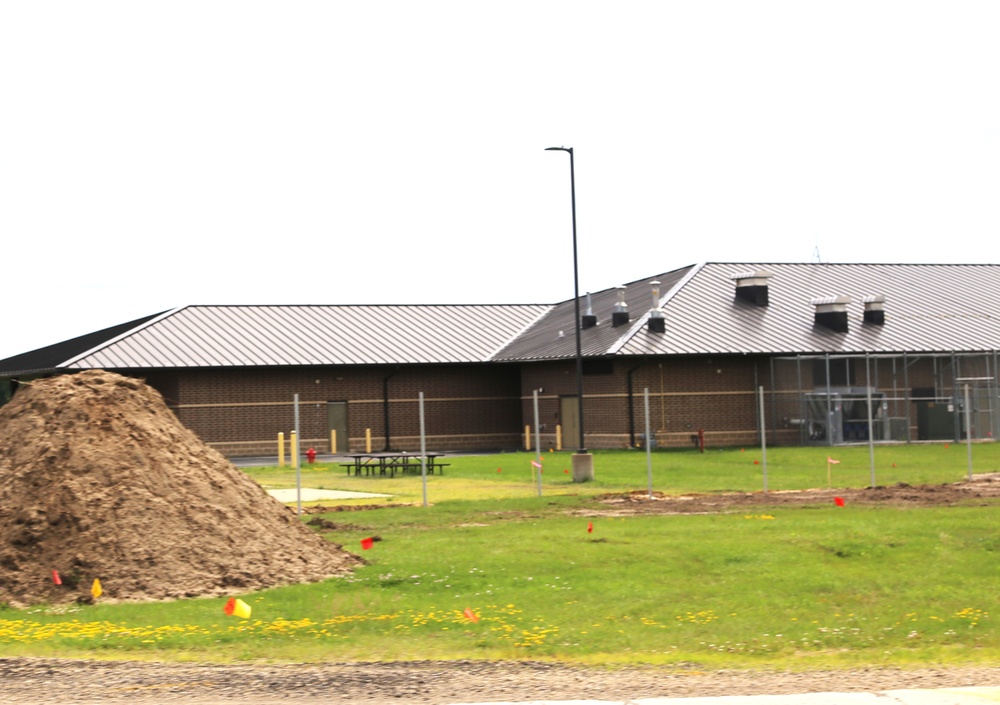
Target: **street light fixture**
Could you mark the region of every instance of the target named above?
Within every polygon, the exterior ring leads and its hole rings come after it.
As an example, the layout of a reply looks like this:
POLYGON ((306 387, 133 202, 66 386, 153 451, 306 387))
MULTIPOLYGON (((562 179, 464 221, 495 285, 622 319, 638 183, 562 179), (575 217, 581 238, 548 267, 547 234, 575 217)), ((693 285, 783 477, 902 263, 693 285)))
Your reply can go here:
POLYGON ((593 463, 592 456, 586 451, 584 435, 583 386, 583 374, 580 301, 579 288, 577 242, 576 212, 575 201, 575 176, 574 153, 573 148, 559 147, 550 147, 544 151, 564 151, 568 153, 570 158, 571 186, 571 198, 573 237, 574 299, 574 322, 576 349, 576 371, 579 439, 577 453, 573 455, 573 475, 575 483, 593 479, 593 463))

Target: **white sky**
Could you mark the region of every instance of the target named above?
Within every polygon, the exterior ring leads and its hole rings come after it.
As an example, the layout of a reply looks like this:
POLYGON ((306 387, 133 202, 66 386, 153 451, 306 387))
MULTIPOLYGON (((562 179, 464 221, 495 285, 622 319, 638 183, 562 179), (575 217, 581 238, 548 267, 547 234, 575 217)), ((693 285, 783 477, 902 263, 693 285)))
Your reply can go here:
POLYGON ((572 297, 573 285, 569 158, 543 148, 563 145, 575 148, 580 288, 595 291, 700 261, 811 262, 885 262, 1000 262, 1000 2, 941 1, 633 2, 309 1, 32 2, 0 0, 0 226, 4 265, 0 280, 0 359, 180 305, 224 303, 552 303, 572 297))

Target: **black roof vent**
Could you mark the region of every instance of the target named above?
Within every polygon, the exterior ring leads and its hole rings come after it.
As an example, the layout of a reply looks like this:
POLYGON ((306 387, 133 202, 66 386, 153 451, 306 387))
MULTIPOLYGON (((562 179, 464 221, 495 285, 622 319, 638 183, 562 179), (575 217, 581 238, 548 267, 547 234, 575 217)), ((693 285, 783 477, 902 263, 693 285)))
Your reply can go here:
POLYGON ((835 297, 820 297, 810 300, 815 308, 815 324, 825 327, 836 332, 848 333, 848 324, 847 305, 852 300, 847 296, 839 296, 835 297))
POLYGON ((587 292, 586 297, 586 311, 581 317, 581 329, 588 329, 597 326, 597 316, 593 313, 590 292, 587 292))
POLYGON ((651 282, 652 290, 652 307, 650 311, 647 325, 649 331, 659 333, 665 333, 665 319, 660 308, 660 283, 657 279, 651 282))
POLYGON ((735 273, 731 277, 736 283, 735 297, 744 300, 757 306, 766 307, 769 303, 769 287, 768 283, 773 273, 766 270, 753 270, 735 273))
POLYGON ((612 324, 614 328, 629 323, 630 317, 627 306, 624 299, 625 297, 626 286, 617 286, 618 294, 618 301, 613 308, 612 317, 612 324))
POLYGON ((884 325, 885 319, 884 307, 886 299, 884 295, 865 296, 863 300, 864 306, 864 322, 875 325, 884 325))

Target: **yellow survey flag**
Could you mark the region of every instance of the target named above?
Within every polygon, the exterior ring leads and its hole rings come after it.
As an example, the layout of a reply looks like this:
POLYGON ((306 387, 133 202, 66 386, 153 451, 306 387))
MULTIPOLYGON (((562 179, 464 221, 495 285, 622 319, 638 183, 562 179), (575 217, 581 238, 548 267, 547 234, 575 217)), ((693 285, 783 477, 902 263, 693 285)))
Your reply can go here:
POLYGON ((100 580, 95 578, 91 589, 91 593, 94 599, 100 597, 103 592, 101 585, 100 580))

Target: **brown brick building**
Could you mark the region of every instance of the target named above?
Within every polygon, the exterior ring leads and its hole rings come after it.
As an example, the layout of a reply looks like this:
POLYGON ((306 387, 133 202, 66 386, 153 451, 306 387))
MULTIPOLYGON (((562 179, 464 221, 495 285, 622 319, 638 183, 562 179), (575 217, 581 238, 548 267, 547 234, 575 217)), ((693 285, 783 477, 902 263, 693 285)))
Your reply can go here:
MULTIPOLYGON (((974 434, 985 439, 998 434, 996 370, 1000 328, 994 309, 1000 297, 1000 267, 987 265, 737 264, 709 263, 680 269, 590 295, 580 323, 586 445, 590 448, 619 448, 644 442, 648 393, 650 430, 659 445, 688 445, 702 432, 708 446, 757 443, 762 412, 770 443, 838 443, 862 441, 960 437, 964 393, 970 391, 974 434)), ((294 395, 298 395, 303 446, 328 451, 335 430, 338 450, 419 448, 419 396, 423 395, 427 445, 438 450, 523 448, 525 427, 534 425, 534 394, 538 390, 539 423, 545 446, 576 447, 576 325, 573 300, 554 305, 456 306, 192 306, 170 311, 0 361, 0 399, 29 377, 100 367, 143 378, 160 391, 183 422, 228 455, 274 454, 277 434, 293 429, 294 395)))

